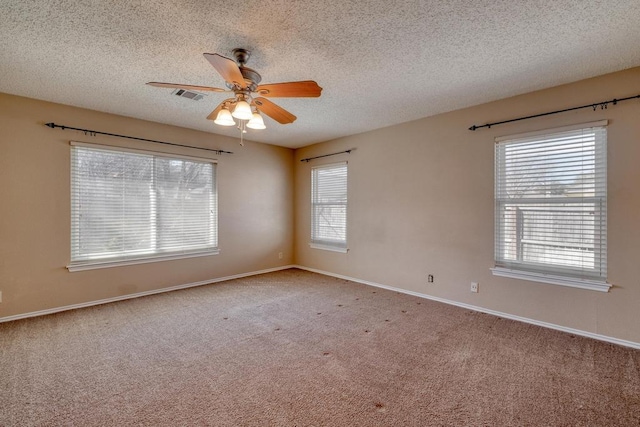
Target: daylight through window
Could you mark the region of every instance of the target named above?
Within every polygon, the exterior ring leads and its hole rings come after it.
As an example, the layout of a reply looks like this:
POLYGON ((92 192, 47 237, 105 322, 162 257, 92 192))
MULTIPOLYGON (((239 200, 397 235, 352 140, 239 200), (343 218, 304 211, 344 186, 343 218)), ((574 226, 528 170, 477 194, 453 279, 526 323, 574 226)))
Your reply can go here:
POLYGON ((72 266, 98 262, 165 257, 173 255, 188 255, 217 253, 217 225, 216 164, 208 160, 174 157, 151 153, 74 144, 72 148, 71 193, 72 204, 71 251, 72 266))
POLYGON ((347 162, 312 168, 312 199, 311 246, 316 248, 334 250, 346 252, 347 243, 347 162))
POLYGON ((495 152, 495 259, 497 267, 590 280, 605 281, 607 276, 606 264, 607 244, 606 128, 601 125, 586 128, 505 139, 497 142, 495 152))

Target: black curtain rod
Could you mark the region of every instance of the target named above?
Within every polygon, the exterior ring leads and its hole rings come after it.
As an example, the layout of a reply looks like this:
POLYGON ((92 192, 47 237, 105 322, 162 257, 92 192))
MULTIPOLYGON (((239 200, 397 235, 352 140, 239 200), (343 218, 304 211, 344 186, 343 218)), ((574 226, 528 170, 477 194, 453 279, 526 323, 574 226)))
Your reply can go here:
POLYGON ((599 106, 602 109, 606 109, 609 103, 615 105, 619 102, 640 98, 640 93, 639 95, 633 96, 628 97, 620 99, 614 99, 607 101, 601 102, 575 107, 560 110, 549 112, 513 119, 492 123, 481 125, 474 125, 468 128, 469 130, 474 131, 480 128, 485 128, 483 127, 491 128, 492 126, 539 117, 561 113, 580 109, 589 108, 593 108, 594 112, 599 106))
POLYGON ((302 162, 307 162, 307 163, 312 160, 325 157, 332 156, 340 154, 347 153, 349 154, 353 149, 343 151, 334 153, 323 155, 312 157, 299 160, 302 162))
POLYGON ((204 148, 186 145, 179 144, 160 141, 136 137, 103 132, 60 125, 50 122, 52 123, 46 123, 45 125, 51 128, 57 128, 74 130, 83 132, 86 134, 94 136, 98 134, 117 137, 143 141, 161 144, 194 149, 208 151, 213 152, 217 154, 234 154, 232 152, 221 150, 204 148))

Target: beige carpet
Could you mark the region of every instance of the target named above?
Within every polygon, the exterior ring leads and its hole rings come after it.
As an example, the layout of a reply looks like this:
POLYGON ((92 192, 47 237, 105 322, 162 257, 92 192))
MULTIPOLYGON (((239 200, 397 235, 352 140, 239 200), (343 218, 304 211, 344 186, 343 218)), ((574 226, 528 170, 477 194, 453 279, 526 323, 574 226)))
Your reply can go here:
POLYGON ((214 426, 640 426, 640 351, 624 348, 413 297, 295 269, 31 319, 0 324, 0 426, 124 426, 129 425, 214 426))

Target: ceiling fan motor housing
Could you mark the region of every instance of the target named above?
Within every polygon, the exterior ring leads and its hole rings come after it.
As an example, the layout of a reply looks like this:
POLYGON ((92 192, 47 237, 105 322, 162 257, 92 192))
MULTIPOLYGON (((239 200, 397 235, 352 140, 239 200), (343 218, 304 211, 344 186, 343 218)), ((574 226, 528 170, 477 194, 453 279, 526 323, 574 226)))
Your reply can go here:
POLYGON ((253 69, 246 67, 240 65, 240 71, 244 78, 251 91, 254 91, 261 80, 261 75, 253 69))
POLYGON ((247 85, 249 90, 254 91, 262 79, 260 74, 254 70, 245 66, 250 57, 251 53, 249 50, 241 48, 237 48, 233 50, 233 54, 239 66, 240 71, 247 85))

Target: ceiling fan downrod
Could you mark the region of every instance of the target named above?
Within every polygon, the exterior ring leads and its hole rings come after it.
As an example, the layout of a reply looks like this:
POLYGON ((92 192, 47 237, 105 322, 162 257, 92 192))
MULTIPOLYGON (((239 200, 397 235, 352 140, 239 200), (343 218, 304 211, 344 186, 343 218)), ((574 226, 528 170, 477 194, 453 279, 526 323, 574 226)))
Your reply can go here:
POLYGON ((235 57, 236 61, 240 66, 244 66, 249 59, 251 54, 252 53, 248 50, 243 48, 237 48, 232 51, 234 57, 235 57))

